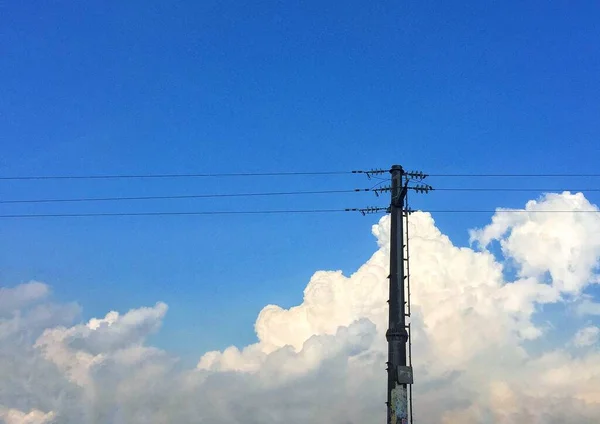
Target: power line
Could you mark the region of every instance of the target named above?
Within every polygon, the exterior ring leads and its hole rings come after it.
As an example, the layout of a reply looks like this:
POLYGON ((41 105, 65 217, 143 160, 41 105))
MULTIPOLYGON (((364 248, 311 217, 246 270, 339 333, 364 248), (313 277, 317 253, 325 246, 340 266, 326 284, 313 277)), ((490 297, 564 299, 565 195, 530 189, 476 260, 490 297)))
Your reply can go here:
POLYGON ((600 192, 600 188, 588 188, 584 189, 566 188, 440 188, 436 187, 433 191, 470 191, 493 192, 495 191, 500 192, 558 192, 568 191, 575 192, 600 192))
POLYGON ((549 177, 555 177, 559 178, 566 177, 600 177, 600 174, 562 174, 559 173, 555 174, 427 174, 431 177, 499 177, 504 178, 515 177, 526 178, 549 177))
POLYGON ((484 210, 466 209, 464 210, 431 210, 412 211, 410 212, 445 213, 596 213, 600 213, 600 210, 532 210, 510 209, 484 210))
POLYGON ((129 216, 133 217, 140 216, 191 216, 214 215, 255 215, 278 214, 307 214, 330 213, 347 212, 347 209, 308 209, 304 210, 267 210, 245 211, 210 211, 176 212, 153 212, 111 213, 77 213, 69 214, 65 213, 49 214, 22 214, 0 215, 0 218, 10 219, 11 218, 60 218, 64 217, 68 218, 81 217, 122 217, 129 216))
MULTIPOLYGON (((154 174, 125 174, 91 175, 43 175, 21 176, 0 176, 0 180, 10 181, 43 180, 84 180, 119 179, 153 179, 176 178, 198 178, 243 177, 266 177, 289 176, 318 176, 337 175, 364 174, 371 178, 380 179, 376 175, 388 173, 387 169, 379 169, 368 171, 359 170, 345 171, 318 171, 296 172, 257 172, 235 173, 228 172, 224 173, 176 173, 154 174)), ((463 174, 440 174, 426 174, 431 177, 488 177, 509 178, 513 177, 524 178, 553 177, 600 177, 600 174, 570 174, 566 173, 544 174, 487 174, 483 173, 463 174)))
MULTIPOLYGON (((32 199, 18 199, 0 200, 0 204, 23 204, 46 203, 64 203, 112 201, 166 200, 216 198, 257 197, 306 195, 337 194, 376 191, 379 186, 388 181, 383 181, 369 188, 359 189, 304 191, 274 192, 234 193, 221 193, 182 195, 144 196, 128 196, 77 198, 32 199)), ((600 188, 575 189, 573 188, 486 188, 435 188, 434 191, 453 191, 494 192, 562 192, 566 191, 577 192, 600 192, 600 188)))
MULTIPOLYGON (((295 210, 272 210, 238 211, 200 211, 182 212, 129 212, 105 213, 67 213, 45 214, 10 214, 0 215, 0 219, 37 218, 64 218, 87 217, 124 217, 129 216, 133 217, 152 216, 192 216, 215 215, 257 215, 280 214, 311 214, 330 213, 353 212, 361 212, 363 215, 372 213, 385 211, 388 208, 368 208, 364 209, 356 208, 347 208, 343 209, 317 209, 295 210)), ((407 211, 411 213, 417 212, 436 213, 514 213, 592 213, 599 214, 600 210, 522 210, 512 209, 484 210, 466 209, 462 210, 458 209, 454 210, 448 209, 446 210, 431 210, 407 211)))
POLYGON ((166 174, 126 174, 104 175, 65 175, 33 176, 0 176, 0 180, 8 180, 12 181, 25 180, 87 180, 110 179, 150 179, 173 178, 178 178, 237 177, 296 176, 310 176, 341 175, 357 173, 362 173, 362 171, 322 171, 318 172, 271 172, 249 173, 188 173, 166 174))
POLYGON ((309 191, 268 192, 242 193, 221 193, 205 194, 183 195, 147 196, 117 197, 89 198, 68 198, 46 199, 24 199, 0 200, 0 204, 46 203, 77 202, 117 201, 157 200, 193 199, 206 198, 220 198, 243 197, 277 196, 298 195, 310 195, 331 194, 364 192, 371 191, 371 189, 348 189, 346 190, 331 190, 309 191))

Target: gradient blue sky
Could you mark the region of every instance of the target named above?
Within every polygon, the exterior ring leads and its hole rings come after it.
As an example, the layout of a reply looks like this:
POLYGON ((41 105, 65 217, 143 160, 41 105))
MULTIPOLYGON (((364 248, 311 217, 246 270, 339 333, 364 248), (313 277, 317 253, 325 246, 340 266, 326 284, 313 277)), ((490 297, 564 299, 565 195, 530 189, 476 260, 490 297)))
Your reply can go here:
MULTIPOLYGON (((433 173, 598 173, 600 73, 600 3, 593 1, 462 2, 182 1, 142 1, 120 2, 3 2, 0 6, 0 176, 196 172, 321 171, 387 167, 393 163, 433 173)), ((205 351, 253 341, 252 321, 267 302, 288 306, 298 303, 310 275, 320 269, 354 270, 376 249, 369 228, 379 217, 351 215, 316 216, 183 217, 0 220, 0 285, 10 285, 36 278, 53 286, 57 299, 80 302, 85 318, 163 301, 171 307, 157 344, 190 359, 205 351)), ((370 182, 359 176, 270 179, 99 181, 0 181, 1 199, 27 198, 327 189, 368 187, 370 182)), ((367 206, 383 203, 367 194, 296 198, 196 200, 162 202, 40 205, 0 205, 0 213, 169 211, 174 210, 324 208, 367 206)), ((517 207, 540 193, 456 193, 438 192, 414 200, 413 207, 427 209, 517 207)), ((598 179, 492 180, 430 178, 437 187, 511 187, 598 188, 598 179)), ((486 224, 490 215, 435 215, 440 228, 459 244, 468 243, 467 228, 486 224)))

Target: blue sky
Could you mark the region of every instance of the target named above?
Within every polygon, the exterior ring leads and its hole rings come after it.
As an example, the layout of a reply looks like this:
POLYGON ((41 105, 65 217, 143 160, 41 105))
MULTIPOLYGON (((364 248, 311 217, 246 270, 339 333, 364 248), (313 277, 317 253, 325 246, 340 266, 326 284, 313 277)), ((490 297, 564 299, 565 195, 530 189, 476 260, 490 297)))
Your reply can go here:
MULTIPOLYGON (((348 2, 132 1, 128 2, 8 2, 0 6, 0 46, 4 64, 0 68, 0 172, 1 176, 195 172, 323 171, 387 167, 393 163, 434 173, 597 173, 600 83, 600 29, 597 25, 598 2, 513 2, 348 2)), ((85 318, 163 301, 171 308, 156 344, 195 359, 201 351, 252 341, 255 315, 267 302, 288 306, 300 302, 302 290, 313 272, 320 269, 355 270, 376 248, 369 229, 378 217, 322 215, 316 216, 187 217, 15 220, 0 220, 0 284, 9 285, 37 278, 52 285, 57 299, 80 302, 85 318)), ((368 187, 370 182, 359 176, 272 179, 123 181, 0 181, 0 196, 6 199, 27 198, 327 189, 368 187)), ((353 194, 317 197, 55 205, 0 205, 1 214, 43 212, 318 208, 368 206, 382 202, 367 195, 353 194)), ((540 193, 484 193, 438 192, 414 200, 413 206, 428 209, 517 207, 540 193)), ((598 179, 492 180, 430 178, 437 187, 499 186, 504 187, 597 188, 598 179)), ((458 244, 468 243, 467 228, 485 224, 490 215, 438 215, 435 221, 458 244)))

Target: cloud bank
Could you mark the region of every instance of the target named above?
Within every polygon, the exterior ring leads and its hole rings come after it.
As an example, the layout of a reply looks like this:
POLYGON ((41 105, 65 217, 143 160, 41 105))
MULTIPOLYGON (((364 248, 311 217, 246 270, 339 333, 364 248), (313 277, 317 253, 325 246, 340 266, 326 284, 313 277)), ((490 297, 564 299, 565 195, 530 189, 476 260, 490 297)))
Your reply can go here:
MULTIPOLYGON (((168 309, 164 302, 120 314, 114 311, 85 323, 76 323, 80 312, 75 304, 53 304, 47 284, 34 282, 0 290, 0 420, 8 424, 73 423, 115 424, 158 423, 303 423, 326 422, 334 424, 380 423, 384 421, 388 259, 389 249, 389 218, 384 216, 372 229, 379 246, 371 258, 349 277, 338 271, 316 271, 304 291, 303 303, 289 309, 268 304, 254 323, 258 342, 242 349, 234 347, 201 355, 196 369, 183 369, 172 355, 146 344, 148 336, 159 330, 168 309)), ((472 247, 457 247, 436 226, 430 214, 417 212, 410 216, 413 354, 415 371, 415 417, 418 423, 593 423, 600 421, 600 354, 597 304, 589 289, 599 282, 600 213, 539 213, 550 210, 598 211, 582 194, 549 194, 528 203, 521 213, 497 211, 488 226, 470 231, 472 247), (558 338, 554 329, 558 322, 570 322, 573 332, 558 338), (548 307, 563 311, 559 314, 546 312, 548 307)))

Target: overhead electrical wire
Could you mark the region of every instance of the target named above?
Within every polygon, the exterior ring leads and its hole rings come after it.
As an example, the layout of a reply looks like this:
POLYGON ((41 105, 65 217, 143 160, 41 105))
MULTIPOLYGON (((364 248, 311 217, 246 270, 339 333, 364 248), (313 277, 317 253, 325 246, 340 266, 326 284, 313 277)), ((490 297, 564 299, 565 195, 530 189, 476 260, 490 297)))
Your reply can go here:
POLYGON ((18 199, 0 200, 0 204, 46 203, 83 202, 116 201, 158 200, 192 199, 207 198, 255 197, 272 196, 314 195, 366 192, 372 189, 347 189, 345 190, 331 190, 309 191, 266 192, 242 193, 221 193, 203 194, 183 195, 145 196, 111 197, 69 198, 43 199, 18 199))
POLYGON ((493 187, 489 188, 442 188, 435 187, 432 191, 470 191, 493 192, 495 191, 500 192, 561 192, 567 191, 576 192, 600 192, 600 188, 581 188, 577 189, 573 188, 497 188, 493 187))
POLYGON ((500 208, 495 210, 487 209, 489 210, 463 209, 465 210, 458 209, 454 210, 450 209, 444 210, 418 210, 422 212, 435 213, 596 213, 594 214, 600 213, 600 210, 534 210, 512 209, 504 209, 500 208))
MULTIPOLYGON (((245 211, 241 210, 229 211, 191 211, 169 212, 132 212, 100 213, 59 213, 37 214, 4 214, 0 215, 0 219, 51 218, 101 217, 131 217, 154 216, 192 216, 215 215, 257 215, 280 214, 313 214, 330 213, 353 212, 361 212, 365 209, 353 208, 347 208, 343 209, 316 209, 294 210, 265 210, 245 211)), ((417 210, 409 211, 409 213, 419 212, 436 213, 529 213, 590 213, 599 214, 600 210, 531 210, 509 209, 486 210, 466 209, 446 210, 417 210)), ((370 214, 377 212, 382 212, 383 208, 373 208, 366 212, 370 214), (382 209, 378 211, 375 209, 382 209)))
POLYGON ((308 214, 327 213, 346 212, 346 209, 306 209, 304 210, 266 210, 244 211, 237 210, 233 211, 194 211, 164 212, 139 212, 95 213, 75 213, 37 214, 18 214, 0 215, 0 219, 19 218, 44 218, 73 217, 122 217, 129 216, 133 217, 142 216, 190 216, 213 215, 255 215, 278 214, 308 214))
MULTIPOLYGON (((0 199, 0 204, 24 204, 47 203, 65 203, 88 202, 117 201, 167 200, 190 199, 215 198, 256 197, 283 196, 308 195, 335 194, 365 192, 372 191, 387 181, 383 181, 370 188, 338 190, 296 191, 274 192, 231 193, 189 194, 191 195, 165 195, 143 196, 124 196, 102 197, 68 198, 26 199, 0 199)), ((560 189, 556 188, 455 188, 435 188, 431 191, 464 191, 487 192, 560 192, 568 191, 577 192, 600 192, 600 188, 575 189, 564 188, 560 189)))
POLYGON ((320 171, 316 172, 268 172, 246 173, 188 173, 166 174, 126 174, 104 175, 49 175, 45 176, 41 175, 37 176, 0 176, 0 180, 8 180, 12 181, 25 180, 87 180, 110 179, 151 179, 174 178, 205 178, 212 177, 216 178, 221 177, 251 177, 274 176, 314 176, 337 175, 352 174, 352 171, 320 171))
POLYGON ((525 178, 549 178, 554 177, 558 178, 567 177, 600 177, 600 174, 570 174, 566 173, 548 174, 482 174, 478 174, 475 173, 471 174, 426 174, 430 177, 489 177, 510 178, 514 177, 525 178))
MULTIPOLYGON (((91 180, 114 179, 154 179, 177 178, 209 178, 232 177, 267 177, 290 176, 315 176, 338 175, 363 174, 378 179, 377 174, 384 174, 388 170, 374 170, 370 171, 354 170, 352 171, 317 171, 297 172, 293 171, 277 172, 247 172, 235 173, 231 172, 217 173, 176 173, 154 174, 125 174, 91 175, 43 175, 21 176, 0 176, 0 181, 53 180, 91 180)), ((438 173, 436 174, 426 174, 430 177, 487 177, 510 178, 514 177, 525 178, 554 177, 600 177, 600 174, 571 174, 567 173, 545 174, 490 174, 483 173, 461 174, 449 174, 438 173)))
MULTIPOLYGON (((269 192, 192 194, 170 195, 129 196, 29 199, 0 199, 0 204, 27 204, 116 201, 162 200, 275 196, 313 195, 342 193, 373 192, 379 196, 382 192, 389 191, 390 187, 379 187, 390 180, 377 176, 388 172, 384 169, 361 171, 281 172, 240 173, 154 174, 145 174, 57 176, 42 176, 4 177, 0 176, 0 180, 68 180, 160 178, 225 177, 327 175, 362 174, 379 181, 371 188, 336 190, 289 191, 269 192)), ((99 212, 77 213, 0 214, 0 218, 41 218, 66 217, 150 216, 219 215, 296 214, 346 212, 359 212, 367 214, 385 211, 387 208, 376 208, 350 209, 262 210, 246 210, 220 211, 216 210, 160 212, 99 212)), ((506 187, 439 187, 433 188, 428 185, 408 186, 418 192, 436 191, 495 192, 559 192, 566 191, 589 192, 600 192, 600 188, 577 189, 506 187)), ((600 177, 600 174, 433 174, 413 173, 419 181, 428 176, 435 177, 600 177)), ((596 213, 599 211, 565 210, 552 211, 548 210, 530 211, 518 209, 477 210, 473 209, 449 209, 437 210, 422 210, 431 213, 596 213)))

